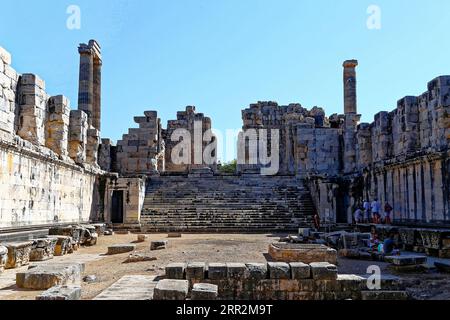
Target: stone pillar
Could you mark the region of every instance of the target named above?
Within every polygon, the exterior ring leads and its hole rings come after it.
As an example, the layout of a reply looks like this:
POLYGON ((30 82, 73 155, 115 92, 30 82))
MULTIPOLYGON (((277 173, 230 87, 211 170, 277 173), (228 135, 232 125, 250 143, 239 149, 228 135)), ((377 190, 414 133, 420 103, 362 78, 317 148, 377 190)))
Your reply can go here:
POLYGON ((91 165, 95 167, 99 166, 98 165, 98 153, 100 142, 100 133, 97 129, 93 128, 91 128, 87 130, 87 134, 86 155, 86 162, 91 165))
POLYGON ((94 97, 93 96, 93 54, 91 48, 85 44, 81 44, 79 48, 80 58, 79 83, 78 106, 78 110, 82 110, 86 113, 88 117, 88 122, 90 126, 92 122, 93 106, 94 97))
POLYGON ((48 117, 46 127, 46 147, 47 147, 62 157, 67 156, 68 138, 68 130, 70 118, 70 105, 69 101, 66 97, 59 95, 60 96, 51 97, 48 102, 48 117))
POLYGON ((93 78, 94 82, 93 90, 94 96, 93 112, 92 119, 92 126, 99 131, 101 130, 101 75, 102 61, 97 56, 94 60, 93 78))
POLYGON ((45 82, 36 75, 32 74, 23 74, 20 79, 20 114, 18 135, 23 139, 37 145, 44 146, 45 144, 45 126, 46 110, 47 96, 45 92, 45 82))
POLYGON ((69 138, 69 156, 78 164, 84 164, 86 161, 86 147, 87 141, 88 119, 87 114, 80 110, 72 110, 70 113, 69 138))
POLYGON ((89 127, 92 127, 100 131, 101 101, 101 68, 102 64, 100 47, 95 40, 90 40, 88 44, 80 44, 78 49, 80 56, 79 94, 78 101, 78 109, 84 111, 88 116, 89 127))
POLYGON ((356 72, 355 68, 359 65, 357 60, 348 60, 343 63, 344 71, 343 75, 344 85, 344 112, 345 112, 343 136, 344 140, 344 157, 343 161, 344 165, 344 173, 351 173, 355 171, 356 167, 356 132, 357 126, 362 116, 357 114, 357 90, 356 72))
POLYGON ((358 60, 348 60, 343 63, 344 70, 344 74, 343 78, 344 82, 344 106, 345 114, 357 114, 357 89, 356 70, 355 70, 358 65, 358 60))

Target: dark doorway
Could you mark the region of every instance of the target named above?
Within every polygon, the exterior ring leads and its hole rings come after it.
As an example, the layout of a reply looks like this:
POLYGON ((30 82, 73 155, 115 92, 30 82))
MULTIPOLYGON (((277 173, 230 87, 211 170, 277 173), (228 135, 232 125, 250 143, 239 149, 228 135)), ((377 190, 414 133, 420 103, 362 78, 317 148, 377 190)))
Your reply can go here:
POLYGON ((123 201, 124 191, 113 191, 112 200, 112 213, 111 222, 113 223, 122 224, 123 222, 123 201))

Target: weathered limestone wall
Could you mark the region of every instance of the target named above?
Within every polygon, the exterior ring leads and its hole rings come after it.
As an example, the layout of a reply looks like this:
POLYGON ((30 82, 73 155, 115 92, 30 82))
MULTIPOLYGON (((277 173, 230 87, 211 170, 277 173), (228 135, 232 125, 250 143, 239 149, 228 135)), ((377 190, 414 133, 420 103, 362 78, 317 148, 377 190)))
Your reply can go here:
POLYGON ((87 116, 83 111, 70 111, 69 101, 63 95, 51 96, 45 92, 45 82, 34 74, 18 74, 11 66, 11 56, 0 46, 0 228, 18 228, 26 226, 46 225, 56 223, 77 223, 97 220, 99 199, 98 176, 103 173, 97 169, 96 156, 98 145, 98 131, 94 134, 88 135, 87 116))
POLYGON ((6 142, 2 137, 0 141, 0 228, 42 225, 56 223, 70 223, 87 222, 91 219, 95 220, 97 206, 93 204, 99 199, 96 193, 96 183, 97 175, 74 165, 68 164, 59 160, 53 155, 47 155, 6 142))
POLYGON ((165 172, 189 172, 191 169, 209 167, 214 171, 216 168, 216 159, 217 155, 215 151, 211 154, 211 163, 205 163, 204 153, 207 146, 211 144, 215 139, 211 132, 212 126, 211 119, 202 113, 197 113, 195 106, 187 106, 185 111, 177 112, 177 120, 170 120, 167 125, 167 129, 163 131, 163 136, 165 143, 165 172), (173 135, 175 131, 180 132, 180 129, 189 132, 191 141, 186 146, 185 150, 189 154, 180 154, 180 159, 187 158, 179 163, 173 159, 172 154, 177 146, 183 141, 181 137, 179 140, 172 141, 173 135), (202 146, 201 149, 194 146, 202 146))
POLYGON ((302 125, 297 125, 297 136, 296 143, 298 152, 296 159, 298 164, 296 174, 302 177, 318 174, 333 176, 337 175, 341 171, 339 158, 340 150, 340 129, 324 128, 316 128, 312 127, 306 128, 302 125))
MULTIPOLYGON (((279 143, 280 167, 278 174, 285 175, 294 175, 305 170, 305 166, 315 167, 312 163, 305 163, 305 153, 309 152, 305 143, 315 138, 307 139, 309 137, 316 134, 313 128, 320 128, 328 125, 323 109, 315 107, 310 110, 305 109, 299 104, 291 104, 287 106, 279 106, 276 102, 268 101, 261 101, 255 104, 251 104, 249 108, 242 111, 243 125, 243 131, 249 133, 250 130, 256 130, 254 142, 257 146, 260 139, 259 135, 264 134, 260 129, 265 129, 267 136, 267 145, 269 150, 266 151, 258 150, 259 153, 270 151, 270 147, 272 143, 271 130, 278 130, 280 139, 279 143), (300 135, 299 131, 304 129, 311 129, 306 138, 302 141, 298 141, 300 135)), ((258 170, 265 165, 260 163, 260 154, 258 157, 258 163, 250 163, 249 158, 252 142, 250 133, 246 137, 247 141, 245 145, 245 158, 240 161, 239 171, 244 172, 250 170, 258 170)))
POLYGON ((139 124, 139 128, 130 128, 128 134, 123 135, 123 138, 117 142, 117 159, 118 169, 121 174, 155 174, 156 172, 165 170, 164 153, 164 143, 162 139, 162 134, 161 121, 158 117, 156 111, 146 111, 144 117, 134 117, 135 122, 139 124))

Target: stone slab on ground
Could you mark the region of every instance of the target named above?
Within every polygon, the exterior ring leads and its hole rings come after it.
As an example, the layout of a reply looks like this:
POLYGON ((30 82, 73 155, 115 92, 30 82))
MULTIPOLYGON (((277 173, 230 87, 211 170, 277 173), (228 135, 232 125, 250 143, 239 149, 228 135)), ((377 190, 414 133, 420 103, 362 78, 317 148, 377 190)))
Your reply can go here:
POLYGON ((33 241, 25 241, 21 242, 2 243, 8 250, 7 260, 5 268, 10 269, 18 268, 22 266, 28 265, 29 263, 31 248, 33 241))
POLYGON ((403 300, 408 300, 408 295, 406 291, 378 291, 374 290, 372 291, 363 291, 361 292, 361 296, 363 301, 379 300, 383 300, 385 301, 389 300, 391 301, 400 300, 405 301, 403 300))
POLYGON ((81 287, 79 286, 67 285, 69 286, 57 286, 53 287, 36 297, 36 300, 80 300, 81 298, 81 287))
POLYGON ((172 263, 168 265, 167 265, 165 269, 165 274, 167 279, 182 280, 185 278, 186 263, 172 263))
POLYGON ((181 238, 182 236, 182 234, 177 232, 173 232, 168 234, 168 238, 181 238))
POLYGON ((136 250, 136 245, 132 244, 117 244, 108 247, 107 255, 111 255, 120 254, 131 252, 136 250))
POLYGON ((166 249, 168 245, 168 241, 166 240, 155 240, 157 241, 152 241, 150 246, 150 250, 154 251, 155 250, 161 250, 166 249))
POLYGON ((37 239, 33 240, 33 242, 30 254, 30 261, 34 262, 37 261, 44 261, 49 260, 54 258, 55 248, 56 248, 57 240, 56 238, 40 238, 42 239, 37 239))
POLYGON ((413 255, 404 255, 402 256, 389 256, 385 257, 385 261, 391 263, 396 266, 408 266, 421 265, 426 263, 427 261, 427 257, 425 256, 413 255))
POLYGON ((126 263, 133 263, 144 262, 153 261, 157 260, 157 258, 152 256, 148 256, 141 254, 130 254, 128 258, 123 262, 126 263))
POLYGON ((129 275, 123 277, 118 281, 98 295, 92 300, 105 300, 109 301, 112 300, 116 301, 119 300, 127 301, 138 300, 152 300, 157 281, 155 282, 156 276, 129 275))
POLYGON ((57 263, 52 264, 42 264, 29 267, 31 268, 24 272, 20 272, 16 274, 16 285, 20 288, 38 290, 46 290, 54 286, 62 285, 81 284, 81 277, 84 270, 84 264, 75 263, 71 264, 57 263))
POLYGON ((316 262, 310 264, 312 276, 314 280, 337 280, 338 271, 336 266, 327 262, 316 262))
POLYGON ((166 279, 159 281, 154 290, 154 294, 153 299, 156 300, 186 300, 188 295, 189 287, 189 282, 186 280, 173 280, 166 279))
POLYGON ((140 243, 145 242, 148 238, 148 236, 147 235, 139 234, 137 237, 137 242, 140 243))
POLYGON ((218 296, 218 286, 213 284, 207 284, 202 283, 198 284, 194 284, 193 288, 191 292, 191 299, 194 300, 204 300, 202 301, 211 300, 217 300, 218 296))
POLYGON ((49 238, 52 238, 57 240, 55 247, 54 255, 57 256, 63 256, 65 255, 73 252, 73 238, 69 236, 59 235, 51 235, 53 236, 49 236, 49 238))

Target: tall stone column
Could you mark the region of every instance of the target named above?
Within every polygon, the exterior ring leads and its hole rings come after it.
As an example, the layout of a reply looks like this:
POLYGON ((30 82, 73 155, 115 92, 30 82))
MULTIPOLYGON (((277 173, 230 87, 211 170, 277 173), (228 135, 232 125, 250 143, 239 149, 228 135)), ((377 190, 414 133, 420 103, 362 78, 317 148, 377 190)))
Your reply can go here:
POLYGON ((358 65, 358 60, 348 60, 343 63, 344 71, 343 77, 344 85, 344 108, 345 114, 357 114, 357 87, 356 72, 356 68, 358 65))
POLYGON ((93 51, 88 45, 84 44, 80 44, 79 50, 80 56, 79 83, 78 106, 78 110, 84 111, 88 117, 88 122, 89 126, 92 125, 93 108, 94 98, 94 76, 94 62, 93 51))
POLYGON ((101 54, 101 48, 95 40, 90 40, 88 44, 80 44, 79 48, 80 60, 79 90, 78 109, 85 112, 88 116, 89 127, 92 127, 100 131, 101 101, 101 69, 102 65, 101 54))
POLYGON ((100 58, 96 57, 94 58, 93 79, 93 94, 94 98, 93 105, 92 126, 99 131, 101 130, 101 74, 102 62, 100 58))
POLYGON ((344 154, 343 152, 344 173, 348 174, 353 173, 356 169, 356 139, 357 127, 361 117, 362 116, 357 114, 357 93, 356 68, 358 65, 358 60, 348 60, 343 63, 344 70, 343 74, 344 86, 344 107, 345 117, 343 134, 344 142, 344 154))

